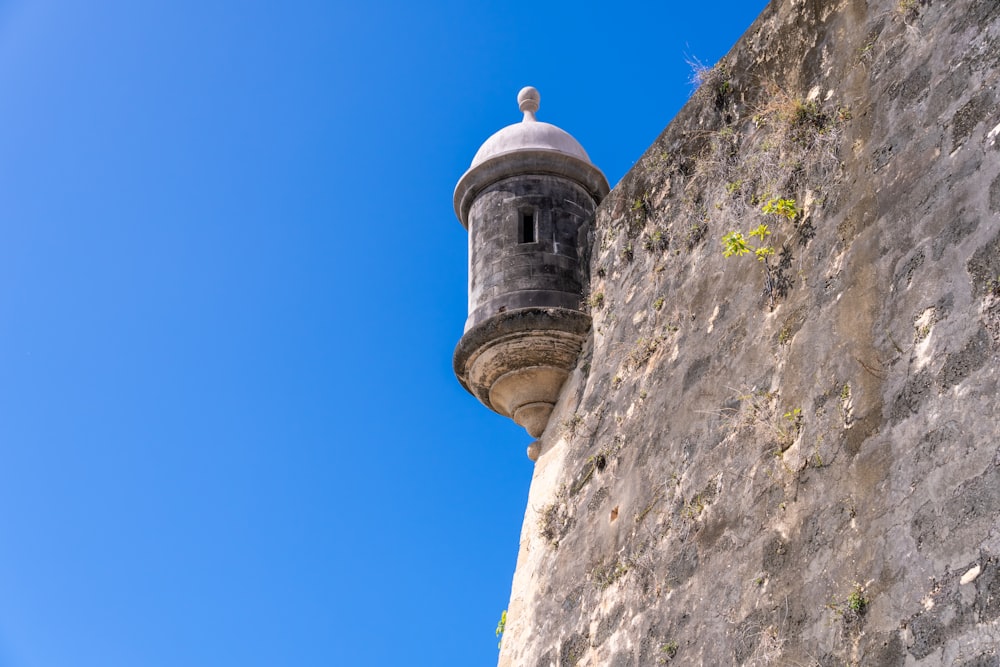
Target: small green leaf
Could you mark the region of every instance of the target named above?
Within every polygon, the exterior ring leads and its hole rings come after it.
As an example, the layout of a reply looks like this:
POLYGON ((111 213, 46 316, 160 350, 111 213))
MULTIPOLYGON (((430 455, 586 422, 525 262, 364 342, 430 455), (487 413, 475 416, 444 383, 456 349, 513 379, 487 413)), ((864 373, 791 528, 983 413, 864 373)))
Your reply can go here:
POLYGON ((768 257, 774 254, 774 249, 770 246, 763 246, 755 249, 755 255, 760 262, 765 262, 768 257))
POLYGON ((737 231, 733 231, 723 236, 722 241, 724 248, 724 257, 730 257, 734 255, 741 256, 750 252, 752 249, 747 243, 742 233, 737 231))

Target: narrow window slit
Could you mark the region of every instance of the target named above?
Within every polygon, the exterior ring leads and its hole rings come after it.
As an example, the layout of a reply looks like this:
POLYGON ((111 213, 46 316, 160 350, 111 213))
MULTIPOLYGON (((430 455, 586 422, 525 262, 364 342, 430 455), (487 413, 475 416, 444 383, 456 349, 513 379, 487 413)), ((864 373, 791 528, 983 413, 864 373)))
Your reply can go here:
POLYGON ((535 215, 534 211, 525 211, 521 213, 520 243, 535 243, 535 215))

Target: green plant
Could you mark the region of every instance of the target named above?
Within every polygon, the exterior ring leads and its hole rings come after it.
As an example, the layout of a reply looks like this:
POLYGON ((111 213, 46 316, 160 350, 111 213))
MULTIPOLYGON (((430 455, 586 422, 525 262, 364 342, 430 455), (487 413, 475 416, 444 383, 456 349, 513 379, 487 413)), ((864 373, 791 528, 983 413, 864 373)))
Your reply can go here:
MULTIPOLYGON (((763 244, 766 236, 770 235, 771 233, 767 225, 762 223, 756 228, 748 233, 750 237, 758 237, 763 244)), ((759 261, 766 261, 766 258, 774 254, 774 250, 772 246, 767 245, 763 245, 756 248, 754 253, 758 260, 759 261)))
POLYGON ((865 590, 863 585, 859 583, 855 583, 851 592, 845 600, 841 601, 835 599, 824 605, 829 609, 838 615, 844 617, 845 621, 854 619, 865 614, 870 603, 870 599, 865 594, 865 590))
POLYGON ((919 12, 919 0, 899 0, 897 6, 897 10, 902 17, 906 20, 916 18, 919 12))
POLYGON ((502 640, 505 629, 507 617, 507 611, 506 609, 502 611, 501 616, 496 628, 496 636, 498 639, 498 650, 502 644, 502 640))
POLYGON ((643 193, 640 197, 636 198, 633 202, 631 209, 633 212, 642 211, 647 214, 649 209, 648 198, 648 193, 643 193))
MULTIPOLYGON (((741 256, 752 252, 758 261, 766 263, 767 258, 774 255, 774 249, 771 245, 752 246, 740 231, 732 231, 722 237, 724 257, 730 257, 734 255, 741 256)), ((750 238, 757 237, 763 242, 771 233, 769 227, 765 224, 761 224, 747 234, 750 238)))
POLYGON ((865 597, 863 587, 859 584, 855 584, 855 587, 849 595, 846 602, 848 608, 856 614, 861 615, 865 612, 870 601, 865 597))
MULTIPOLYGON (((763 265, 765 277, 765 293, 768 297, 771 308, 775 306, 775 298, 778 293, 784 294, 788 287, 788 280, 783 274, 785 262, 780 259, 775 262, 775 244, 767 242, 772 233, 771 227, 765 223, 761 223, 745 234, 735 229, 722 237, 723 253, 725 257, 740 256, 751 254, 763 265), (751 244, 754 237, 759 241, 758 245, 751 244)), ((800 216, 801 212, 797 207, 794 198, 766 197, 766 201, 760 210, 767 215, 775 215, 793 222, 800 216)), ((782 244, 782 257, 787 259, 788 247, 782 244)), ((757 203, 765 199, 754 195, 750 200, 757 203)))
POLYGON ((659 311, 664 304, 664 297, 660 296, 652 303, 654 310, 659 311))
POLYGON ((783 418, 798 428, 801 424, 803 418, 801 412, 801 408, 794 408, 794 409, 783 414, 783 418))
POLYGON ((800 147, 807 148, 814 145, 818 137, 828 133, 833 127, 830 115, 814 100, 809 100, 791 97, 786 92, 775 90, 776 100, 772 103, 768 112, 776 116, 780 121, 779 128, 782 132, 781 140, 782 144, 796 144, 800 147))
POLYGON ((653 251, 662 252, 666 250, 669 246, 669 242, 667 238, 661 230, 657 229, 650 233, 646 234, 643 243, 643 248, 648 251, 653 252, 653 251))
POLYGON ((621 251, 620 255, 623 260, 627 262, 631 262, 634 257, 634 252, 633 247, 631 241, 625 245, 621 251))
POLYGON ((660 645, 660 655, 657 660, 657 664, 665 664, 670 661, 676 654, 679 648, 678 642, 674 641, 670 641, 660 645))
POLYGON ((735 230, 730 232, 722 237, 722 243, 724 248, 723 253, 724 257, 741 256, 750 252, 753 248, 749 246, 743 234, 735 230))
POLYGON ((628 371, 634 370, 646 364, 656 351, 663 340, 659 335, 648 339, 644 337, 640 337, 636 342, 635 346, 630 352, 626 358, 625 366, 628 371))
POLYGON ((876 39, 872 38, 861 47, 858 52, 858 62, 869 61, 872 59, 875 45, 876 39))
POLYGON ((563 435, 569 437, 574 436, 583 422, 583 418, 579 413, 574 413, 572 416, 562 421, 560 425, 563 435))
POLYGON ((622 577, 629 572, 629 565, 615 557, 611 557, 595 566, 590 573, 590 577, 600 590, 605 590, 622 577))
POLYGON ((703 498, 699 494, 694 496, 691 500, 685 502, 681 510, 682 515, 686 518, 692 520, 696 519, 704 511, 706 504, 703 498))
POLYGON ((995 296, 1000 296, 1000 276, 996 277, 998 278, 988 280, 986 281, 985 288, 986 293, 995 296))
POLYGON ((763 213, 782 216, 794 222, 801 212, 797 207, 795 199, 789 198, 770 198, 761 209, 763 213))
MULTIPOLYGON (((751 253, 764 266, 765 276, 765 292, 769 299, 770 306, 774 308, 775 294, 775 273, 776 267, 772 265, 770 260, 775 254, 774 246, 768 245, 752 246, 741 232, 734 230, 723 236, 722 240, 724 257, 741 256, 751 253)), ((751 237, 757 236, 763 241, 771 232, 766 224, 762 224, 748 233, 751 237)))
POLYGON ((782 452, 793 444, 801 431, 803 422, 803 417, 801 408, 795 408, 792 410, 788 411, 783 414, 784 424, 776 428, 779 437, 781 448, 777 455, 780 457, 782 452))
POLYGON ((793 126, 803 126, 812 127, 818 130, 822 130, 828 120, 818 104, 815 100, 808 100, 796 99, 791 102, 789 113, 788 120, 793 126))
POLYGON ((595 310, 601 310, 605 303, 605 296, 603 292, 597 292, 592 294, 588 302, 591 308, 595 310))

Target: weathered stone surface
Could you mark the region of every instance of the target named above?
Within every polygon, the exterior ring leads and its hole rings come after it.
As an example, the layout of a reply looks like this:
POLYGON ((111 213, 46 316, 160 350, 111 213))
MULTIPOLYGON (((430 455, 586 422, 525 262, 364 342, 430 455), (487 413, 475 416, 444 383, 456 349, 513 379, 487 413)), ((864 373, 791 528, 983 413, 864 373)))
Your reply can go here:
POLYGON ((578 665, 1000 665, 1000 401, 997 372, 1000 355, 1000 6, 995 0, 775 0, 716 69, 670 126, 598 208, 591 241, 590 282, 593 328, 542 438, 526 512, 500 664, 535 667, 578 665), (722 237, 735 230, 752 246, 771 246, 774 254, 723 257, 722 237), (762 239, 748 234, 768 224, 762 239))
POLYGON ((468 329, 499 313, 519 308, 544 306, 580 310, 585 269, 580 263, 578 237, 594 214, 596 203, 580 185, 566 179, 550 176, 529 174, 497 182, 480 193, 470 208, 469 318, 466 325, 468 329), (535 217, 535 240, 529 243, 519 242, 519 215, 529 209, 535 217))

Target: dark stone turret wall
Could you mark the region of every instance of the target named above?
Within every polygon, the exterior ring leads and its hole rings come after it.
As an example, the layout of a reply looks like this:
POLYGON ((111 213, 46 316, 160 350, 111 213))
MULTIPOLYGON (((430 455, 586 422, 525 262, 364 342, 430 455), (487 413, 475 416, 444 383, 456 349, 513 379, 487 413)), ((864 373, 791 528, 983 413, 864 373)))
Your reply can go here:
POLYGON ((1000 2, 985 0, 774 0, 727 57, 703 76, 701 89, 597 210, 592 236, 588 303, 593 304, 591 335, 543 436, 527 507, 500 663, 528 667, 694 665, 1000 665, 1000 29, 1000 2))
POLYGON ((528 307, 554 307, 581 310, 584 269, 579 254, 580 235, 593 215, 597 204, 583 187, 568 179, 543 175, 524 175, 504 179, 490 186, 478 195, 469 212, 470 254, 469 316, 466 330, 501 312, 528 307), (535 217, 534 242, 521 243, 521 216, 530 210, 535 217))

